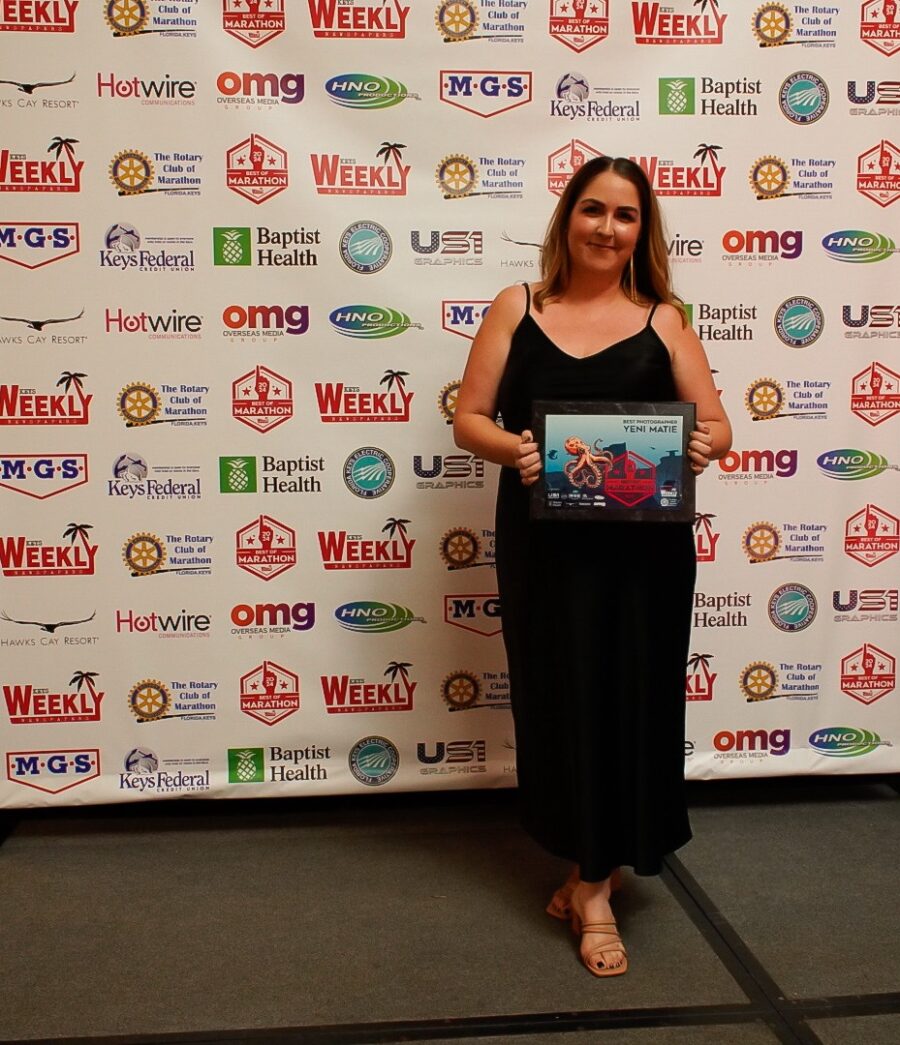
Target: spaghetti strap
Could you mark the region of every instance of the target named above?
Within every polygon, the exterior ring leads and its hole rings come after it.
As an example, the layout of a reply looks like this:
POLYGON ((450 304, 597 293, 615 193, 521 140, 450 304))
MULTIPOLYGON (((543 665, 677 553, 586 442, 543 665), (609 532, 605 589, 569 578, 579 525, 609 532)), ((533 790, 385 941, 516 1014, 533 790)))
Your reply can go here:
POLYGON ((530 314, 531 294, 529 283, 525 282, 522 284, 526 292, 526 302, 525 315, 530 314))
POLYGON ((660 302, 656 301, 653 305, 651 309, 646 323, 646 327, 650 327, 654 315, 660 302))

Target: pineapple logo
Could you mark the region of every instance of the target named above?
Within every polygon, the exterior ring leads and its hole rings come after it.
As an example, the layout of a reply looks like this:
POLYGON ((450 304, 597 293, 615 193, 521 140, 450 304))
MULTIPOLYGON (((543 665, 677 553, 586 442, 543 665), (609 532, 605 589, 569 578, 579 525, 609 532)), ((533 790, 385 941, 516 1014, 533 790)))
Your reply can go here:
POLYGON ((240 749, 228 749, 228 777, 229 783, 245 784, 250 783, 262 783, 265 779, 265 761, 263 748, 244 748, 240 749))
POLYGON ((219 457, 220 492, 227 494, 257 493, 257 465, 256 458, 252 456, 219 457))
POLYGON ((695 78, 677 78, 661 77, 659 81, 659 114, 664 115, 695 115, 695 78))
POLYGON ((252 266, 251 231, 250 227, 237 227, 233 228, 213 227, 214 266, 252 266))

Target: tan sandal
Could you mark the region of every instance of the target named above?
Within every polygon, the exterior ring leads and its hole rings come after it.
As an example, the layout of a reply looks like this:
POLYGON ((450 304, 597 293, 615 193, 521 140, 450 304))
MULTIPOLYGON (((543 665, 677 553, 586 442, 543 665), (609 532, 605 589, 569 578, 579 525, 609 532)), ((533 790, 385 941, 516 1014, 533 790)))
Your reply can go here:
POLYGON ((571 903, 571 927, 582 943, 587 935, 594 935, 608 938, 605 942, 599 941, 585 953, 580 951, 582 962, 591 973, 598 977, 606 977, 624 974, 628 968, 627 955, 615 921, 595 922, 584 922, 581 913, 577 910, 573 899, 571 903), (619 952, 623 957, 617 965, 607 965, 604 955, 611 952, 619 952))
MULTIPOLYGON (((577 872, 573 872, 573 876, 562 886, 557 889, 545 911, 553 917, 563 921, 569 921, 572 915, 571 900, 572 893, 578 882, 577 872)), ((622 886, 621 870, 617 868, 610 874, 610 890, 611 894, 620 890, 622 886)))

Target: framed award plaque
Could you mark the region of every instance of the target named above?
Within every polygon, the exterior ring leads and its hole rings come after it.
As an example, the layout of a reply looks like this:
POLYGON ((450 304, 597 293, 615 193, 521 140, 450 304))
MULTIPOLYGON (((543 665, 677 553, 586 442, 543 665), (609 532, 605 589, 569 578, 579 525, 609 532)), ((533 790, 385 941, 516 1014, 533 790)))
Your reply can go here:
POLYGON ((687 454, 689 436, 695 425, 695 404, 678 402, 614 402, 545 400, 534 402, 533 432, 542 457, 542 472, 531 488, 531 518, 542 519, 642 521, 693 521, 695 509, 695 480, 687 454))

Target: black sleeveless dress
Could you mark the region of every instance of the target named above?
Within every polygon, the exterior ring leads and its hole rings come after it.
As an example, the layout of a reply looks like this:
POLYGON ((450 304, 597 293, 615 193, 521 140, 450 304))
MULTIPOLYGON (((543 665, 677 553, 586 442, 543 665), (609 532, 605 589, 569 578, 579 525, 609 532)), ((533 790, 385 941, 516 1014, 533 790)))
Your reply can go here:
MULTIPOLYGON (((515 728, 519 788, 525 829, 550 852, 579 864, 585 881, 598 881, 622 864, 645 876, 660 873, 662 858, 691 838, 684 792, 685 686, 695 572, 694 542, 690 524, 529 520, 529 493, 514 468, 501 469, 496 516, 496 561, 515 728)), ((532 402, 537 399, 668 401, 677 399, 668 350, 648 321, 640 332, 582 359, 569 355, 549 340, 530 313, 530 292, 526 286, 527 308, 513 336, 497 402, 506 430, 518 433, 532 427, 532 402)))

